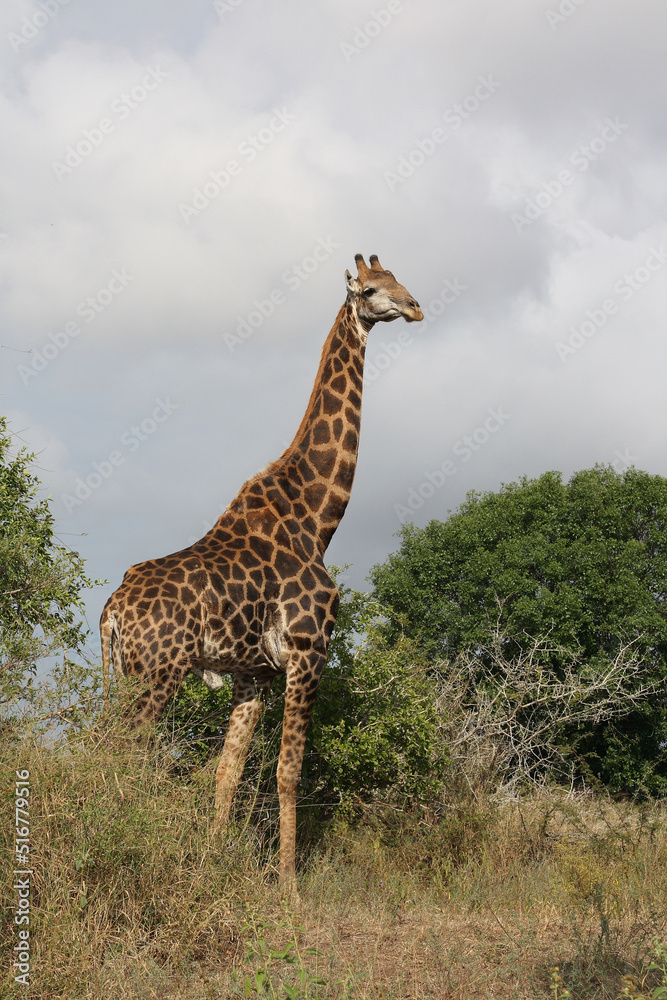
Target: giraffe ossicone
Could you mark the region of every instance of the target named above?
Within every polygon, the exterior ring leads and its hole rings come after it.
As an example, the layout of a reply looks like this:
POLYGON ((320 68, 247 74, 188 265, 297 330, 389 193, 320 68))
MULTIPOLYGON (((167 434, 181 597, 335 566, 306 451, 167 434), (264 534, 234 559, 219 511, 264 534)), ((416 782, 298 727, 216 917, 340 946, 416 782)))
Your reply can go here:
POLYGON ((198 541, 180 552, 132 566, 106 604, 100 622, 106 698, 109 666, 146 681, 147 687, 134 704, 135 725, 156 720, 188 672, 193 671, 211 687, 220 687, 226 674, 233 675, 233 692, 228 730, 216 774, 216 819, 224 828, 264 698, 277 674, 287 674, 282 736, 277 775, 280 806, 280 881, 294 885, 296 796, 300 779, 306 734, 338 606, 338 589, 324 566, 323 556, 349 501, 357 461, 366 339, 374 324, 403 317, 409 322, 424 319, 419 304, 373 254, 367 266, 361 253, 356 255, 357 277, 345 271, 347 297, 326 340, 307 409, 291 444, 278 459, 247 481, 211 530, 198 541))

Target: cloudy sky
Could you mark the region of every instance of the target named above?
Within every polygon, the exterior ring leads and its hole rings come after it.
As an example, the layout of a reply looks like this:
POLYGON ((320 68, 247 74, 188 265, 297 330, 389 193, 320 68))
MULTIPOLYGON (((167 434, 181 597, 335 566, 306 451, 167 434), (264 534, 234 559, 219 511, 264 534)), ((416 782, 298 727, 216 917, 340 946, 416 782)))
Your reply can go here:
POLYGON ((248 477, 278 455, 292 437, 308 399, 322 344, 344 299, 344 274, 358 252, 375 253, 426 309, 423 324, 379 324, 369 337, 361 446, 352 502, 327 554, 329 563, 352 564, 346 580, 363 587, 370 568, 395 548, 402 519, 424 524, 458 507, 469 490, 497 490, 501 484, 556 468, 566 475, 599 462, 667 474, 665 413, 667 234, 665 215, 666 6, 655 0, 474 0, 456 3, 427 0, 272 0, 114 0, 5 0, 0 10, 2 157, 0 226, 2 407, 15 433, 38 455, 39 474, 52 503, 60 539, 85 555, 89 575, 110 581, 89 596, 90 624, 129 564, 181 548, 205 532, 248 477))

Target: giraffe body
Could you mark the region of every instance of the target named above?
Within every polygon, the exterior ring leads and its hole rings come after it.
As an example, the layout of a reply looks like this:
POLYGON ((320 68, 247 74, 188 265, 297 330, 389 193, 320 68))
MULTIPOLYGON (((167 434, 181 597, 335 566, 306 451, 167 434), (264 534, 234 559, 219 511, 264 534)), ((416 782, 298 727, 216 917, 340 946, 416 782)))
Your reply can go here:
POLYGON ((115 669, 144 679, 148 686, 135 705, 135 724, 156 720, 188 672, 193 671, 211 687, 220 687, 225 673, 233 676, 233 693, 228 731, 216 776, 217 822, 224 827, 264 698, 278 673, 287 674, 283 729, 278 769, 280 808, 280 876, 283 883, 294 881, 295 807, 307 729, 338 606, 338 591, 324 565, 323 555, 349 501, 357 459, 366 337, 373 324, 403 316, 410 321, 423 318, 418 304, 373 255, 370 269, 357 254, 358 279, 346 272, 347 298, 326 341, 309 404, 293 442, 278 460, 246 482, 211 530, 202 539, 182 551, 131 567, 104 609, 100 624, 105 677, 112 661, 115 669))

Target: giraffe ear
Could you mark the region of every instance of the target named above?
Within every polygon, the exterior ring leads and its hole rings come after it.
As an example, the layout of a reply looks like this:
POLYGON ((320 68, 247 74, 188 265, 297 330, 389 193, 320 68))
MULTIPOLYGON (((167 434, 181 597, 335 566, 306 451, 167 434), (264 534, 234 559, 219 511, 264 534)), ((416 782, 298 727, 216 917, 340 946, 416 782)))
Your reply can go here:
POLYGON ((355 296, 359 294, 362 289, 358 280, 354 278, 349 270, 345 270, 345 279, 348 295, 355 296))

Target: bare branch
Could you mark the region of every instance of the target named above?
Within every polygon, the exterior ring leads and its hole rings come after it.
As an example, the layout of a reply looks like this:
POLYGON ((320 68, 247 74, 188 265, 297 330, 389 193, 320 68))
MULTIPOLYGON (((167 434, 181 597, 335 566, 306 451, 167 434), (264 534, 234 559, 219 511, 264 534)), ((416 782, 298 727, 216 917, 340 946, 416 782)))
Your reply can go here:
POLYGON ((460 776, 470 789, 493 788, 505 796, 525 781, 540 782, 550 773, 566 774, 571 770, 557 735, 566 726, 590 726, 624 716, 659 690, 658 684, 645 678, 650 665, 641 661, 635 647, 637 641, 624 644, 612 659, 593 665, 550 643, 548 635, 536 639, 510 659, 504 654, 510 640, 496 628, 490 645, 473 652, 465 652, 451 664, 441 664, 439 669, 437 703, 443 735, 460 776), (556 652, 560 666, 556 669, 552 664, 556 652))

